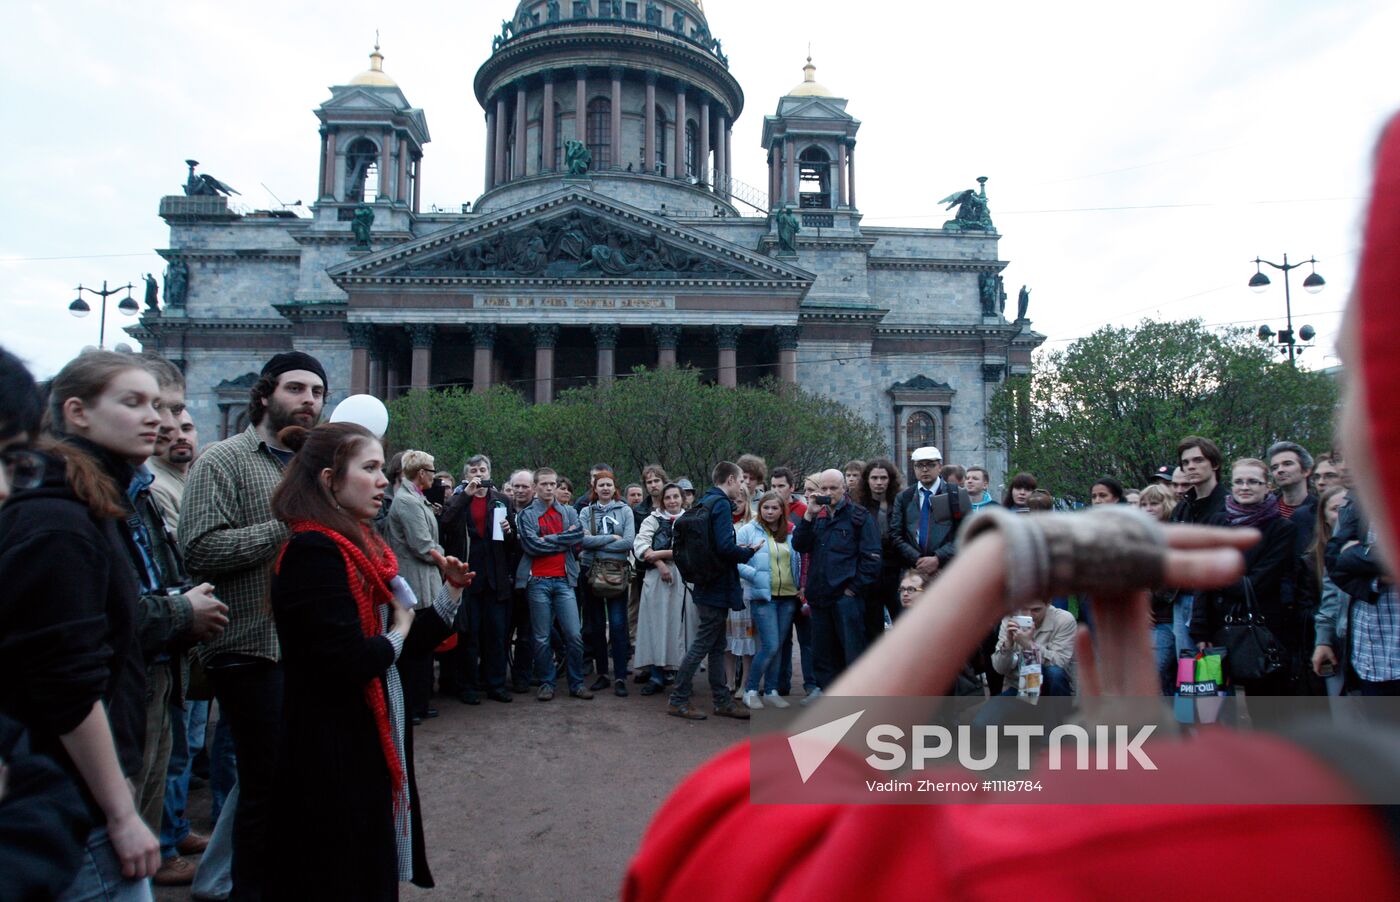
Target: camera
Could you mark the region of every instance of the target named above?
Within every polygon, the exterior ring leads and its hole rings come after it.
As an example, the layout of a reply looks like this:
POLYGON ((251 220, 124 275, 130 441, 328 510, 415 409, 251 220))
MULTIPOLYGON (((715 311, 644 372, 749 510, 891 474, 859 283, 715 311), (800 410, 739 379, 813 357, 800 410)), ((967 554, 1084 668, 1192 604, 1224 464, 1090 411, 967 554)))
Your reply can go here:
POLYGON ((481 488, 490 489, 494 488, 494 485, 491 479, 487 478, 480 479, 478 484, 481 488))
POLYGON ((819 505, 831 505, 833 502, 833 496, 827 495, 814 495, 811 499, 812 503, 819 505))

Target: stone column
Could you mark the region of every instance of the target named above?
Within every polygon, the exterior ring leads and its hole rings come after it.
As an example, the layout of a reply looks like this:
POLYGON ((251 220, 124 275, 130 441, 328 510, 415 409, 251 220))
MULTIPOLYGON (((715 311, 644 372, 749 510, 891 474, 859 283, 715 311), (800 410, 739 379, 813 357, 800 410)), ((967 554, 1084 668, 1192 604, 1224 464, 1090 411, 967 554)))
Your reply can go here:
POLYGON ((719 138, 716 144, 716 161, 715 168, 716 172, 715 185, 716 192, 722 197, 727 198, 729 194, 728 128, 725 113, 719 112, 716 118, 716 127, 719 138))
POLYGON ((371 335, 368 349, 369 357, 367 392, 382 400, 385 394, 384 351, 377 328, 371 325, 369 329, 371 335))
POLYGON ((597 349, 597 381, 600 387, 610 386, 614 382, 615 372, 615 352, 621 328, 615 324, 592 324, 591 329, 597 349))
POLYGON ((701 184, 706 184, 710 181, 709 177, 710 163, 710 104, 708 96, 702 96, 700 103, 699 136, 700 140, 697 178, 701 184))
POLYGON ((391 347, 385 361, 385 393, 383 398, 386 402, 396 399, 401 394, 400 390, 402 386, 399 368, 399 360, 395 348, 391 347))
POLYGON ((540 404, 553 402, 554 394, 554 351, 559 329, 558 325, 537 323, 530 326, 536 347, 535 366, 535 403, 540 404))
POLYGON ((801 329, 797 326, 780 326, 775 328, 774 333, 779 352, 778 357, 779 378, 782 383, 795 385, 797 381, 797 348, 801 329))
POLYGON ((853 209, 857 208, 856 195, 856 171, 854 155, 855 155, 855 143, 853 139, 849 143, 847 154, 848 168, 848 200, 849 206, 853 209))
POLYGON ((768 163, 769 174, 768 183, 768 205, 770 210, 776 210, 779 205, 778 201, 777 174, 781 153, 779 144, 775 143, 769 150, 768 163))
POLYGON ((611 91, 610 152, 611 158, 609 169, 625 169, 623 158, 622 119, 622 86, 623 68, 619 66, 612 66, 609 71, 611 79, 611 91))
POLYGON ((732 388, 737 386, 737 344, 743 329, 742 325, 728 324, 714 326, 718 349, 717 380, 719 385, 732 388))
POLYGON ((399 163, 397 171, 397 182, 395 196, 397 202, 403 203, 408 200, 408 142, 406 137, 400 137, 398 151, 399 163))
POLYGON ((328 158, 329 131, 323 127, 320 131, 322 142, 322 149, 319 166, 318 186, 318 197, 325 198, 328 194, 327 187, 327 175, 330 169, 328 158))
POLYGON ((526 163, 527 159, 526 144, 527 93, 524 79, 516 82, 516 95, 514 133, 514 146, 512 178, 522 178, 526 173, 526 163))
POLYGON ((392 180, 391 155, 392 133, 386 129, 382 134, 381 139, 380 162, 378 172, 378 178, 377 199, 392 200, 392 180))
POLYGON ((482 393, 488 390, 493 382, 493 351, 497 325, 490 323, 471 324, 474 350, 472 393, 482 393))
POLYGON ((334 198, 336 189, 338 165, 336 153, 337 135, 334 131, 327 136, 326 153, 327 176, 324 196, 334 198))
POLYGON ((499 185, 507 182, 506 160, 507 150, 506 145, 507 123, 507 104, 504 91, 497 96, 495 115, 496 119, 496 127, 494 131, 494 184, 499 185))
POLYGON ((643 161, 642 172, 647 173, 655 173, 655 161, 657 149, 655 145, 656 117, 655 113, 656 105, 656 88, 657 76, 654 70, 648 70, 645 75, 645 97, 643 151, 643 161))
POLYGON ((495 153, 497 126, 497 122, 495 110, 491 108, 488 100, 488 110, 486 114, 487 135, 486 140, 485 163, 485 187, 488 191, 495 187, 496 183, 495 174, 495 153))
POLYGON ((586 66, 575 66, 574 72, 576 83, 575 120, 574 139, 585 143, 586 126, 587 78, 588 70, 586 66))
POLYGON ((659 324, 652 327, 653 333, 658 349, 657 369, 675 369, 677 362, 677 351, 681 335, 681 327, 677 325, 659 324))
POLYGON ((414 157, 412 165, 412 210, 416 215, 420 210, 421 187, 421 178, 422 158, 420 154, 414 157))
MULTIPOLYGON (((727 117, 722 116, 720 126, 722 134, 722 142, 724 165, 721 170, 728 176, 732 162, 732 124, 727 117)), ((726 177, 724 184, 724 194, 726 198, 730 196, 729 187, 729 181, 726 177)))
POLYGON ((837 208, 843 208, 847 206, 848 182, 847 168, 848 164, 848 155, 845 138, 838 143, 838 160, 837 164, 838 174, 838 183, 837 208))
POLYGON ((675 104, 676 114, 674 149, 673 178, 686 179, 687 160, 685 150, 686 116, 686 87, 684 83, 678 81, 676 85, 676 99, 675 104))
POLYGON ((784 164, 784 184, 785 202, 790 203, 796 206, 798 202, 798 179, 795 146, 795 141, 790 136, 786 141, 784 164))
POLYGON ((410 385, 413 390, 426 390, 431 383, 430 377, 432 357, 432 350, 436 332, 436 326, 432 324, 410 324, 407 329, 411 342, 411 368, 410 385))
POLYGON ((555 129, 556 119, 554 109, 555 105, 554 92, 554 77, 552 72, 546 72, 544 78, 541 132, 542 150, 541 157, 542 163, 541 167, 543 171, 550 172, 555 170, 558 165, 555 158, 555 148, 556 140, 555 129))
POLYGON ((367 323, 347 323, 345 327, 352 351, 350 389, 351 394, 366 394, 369 390, 370 348, 373 343, 374 327, 367 323))

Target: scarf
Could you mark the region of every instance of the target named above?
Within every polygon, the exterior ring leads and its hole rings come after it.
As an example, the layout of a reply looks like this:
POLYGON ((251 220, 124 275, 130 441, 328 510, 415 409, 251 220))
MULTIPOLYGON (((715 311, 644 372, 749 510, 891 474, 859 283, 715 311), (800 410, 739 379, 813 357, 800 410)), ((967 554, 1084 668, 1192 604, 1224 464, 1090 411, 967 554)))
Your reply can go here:
MULTIPOLYGON (((321 524, 309 521, 294 521, 290 524, 293 534, 315 532, 326 536, 336 543, 345 561, 348 584, 358 612, 363 633, 367 638, 383 634, 377 607, 394 604, 392 592, 388 584, 398 572, 398 563, 392 551, 376 533, 366 531, 377 555, 371 560, 352 542, 340 533, 321 524)), ((396 810, 399 806, 405 780, 404 769, 397 752, 382 680, 375 678, 366 682, 364 689, 365 700, 372 713, 391 780, 396 810)))
POLYGON ((1281 516, 1278 496, 1271 493, 1266 495, 1264 501, 1256 505, 1246 506, 1240 505, 1231 494, 1226 496, 1225 512, 1228 523, 1233 527, 1252 527, 1261 526, 1281 516))

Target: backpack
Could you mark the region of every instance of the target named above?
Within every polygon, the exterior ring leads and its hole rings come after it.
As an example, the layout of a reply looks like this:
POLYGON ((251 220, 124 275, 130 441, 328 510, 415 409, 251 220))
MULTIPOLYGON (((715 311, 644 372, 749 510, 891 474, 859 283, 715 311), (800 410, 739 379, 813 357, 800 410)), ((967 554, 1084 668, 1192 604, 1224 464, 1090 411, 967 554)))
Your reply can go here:
POLYGON ((716 581, 729 569, 716 553, 710 526, 713 498, 698 504, 675 519, 672 529, 673 560, 685 582, 699 585, 716 581))

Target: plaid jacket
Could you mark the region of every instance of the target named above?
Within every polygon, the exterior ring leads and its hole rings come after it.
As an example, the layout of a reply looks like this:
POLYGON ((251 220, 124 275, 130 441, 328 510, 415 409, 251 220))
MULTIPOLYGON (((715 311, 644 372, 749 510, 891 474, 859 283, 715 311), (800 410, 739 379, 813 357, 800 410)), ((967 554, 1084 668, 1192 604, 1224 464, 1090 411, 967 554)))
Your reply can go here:
POLYGON ((250 425, 247 431, 207 447, 191 468, 182 501, 178 534, 187 567, 195 580, 213 582, 216 594, 229 608, 229 626, 217 640, 197 646, 196 652, 206 664, 216 654, 233 653, 278 660, 280 649, 268 600, 271 566, 290 534, 285 524, 273 518, 270 507, 271 496, 282 477, 282 465, 250 425))

